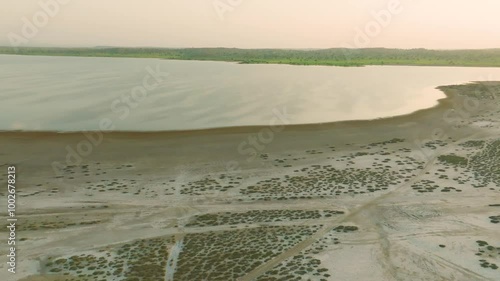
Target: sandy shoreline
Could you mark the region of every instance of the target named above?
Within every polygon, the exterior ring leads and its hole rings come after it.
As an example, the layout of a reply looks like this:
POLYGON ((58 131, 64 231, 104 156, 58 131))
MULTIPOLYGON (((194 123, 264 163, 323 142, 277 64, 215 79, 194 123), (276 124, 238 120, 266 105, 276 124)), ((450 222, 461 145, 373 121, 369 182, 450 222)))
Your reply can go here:
MULTIPOLYGON (((375 130, 392 126, 399 127, 408 125, 413 127, 413 123, 436 122, 435 118, 439 116, 443 119, 443 115, 457 107, 461 107, 460 103, 465 99, 450 91, 445 91, 446 97, 438 100, 438 104, 430 108, 422 109, 408 114, 368 120, 355 120, 339 121, 324 123, 301 124, 293 125, 284 125, 284 130, 280 134, 289 132, 294 133, 304 132, 313 133, 336 130, 342 131, 361 130, 375 130)), ((106 137, 119 139, 126 138, 140 139, 171 138, 181 138, 228 135, 229 136, 240 134, 251 134, 260 131, 270 126, 242 126, 240 127, 230 127, 190 130, 160 131, 146 132, 148 131, 104 131, 102 132, 106 137)), ((42 131, 0 131, 0 136, 7 138, 34 139, 38 139, 65 138, 69 140, 83 136, 81 132, 64 132, 42 131)), ((435 123, 435 127, 442 127, 448 125, 442 123, 435 123)), ((88 131, 91 133, 96 131, 88 131)))
MULTIPOLYGON (((338 122, 302 125, 285 125, 282 130, 273 134, 270 143, 262 143, 266 148, 261 152, 285 152, 289 150, 300 150, 304 147, 311 147, 329 144, 351 149, 347 144, 352 143, 381 141, 393 138, 402 138, 416 146, 428 140, 448 138, 460 139, 478 132, 474 127, 461 130, 454 129, 454 124, 445 118, 446 114, 451 113, 457 108, 463 108, 464 98, 452 90, 446 90, 446 98, 439 100, 439 104, 434 107, 420 110, 410 114, 372 120, 338 122), (435 135, 435 129, 439 134, 435 135)), ((103 141, 96 146, 92 144, 92 149, 99 152, 83 157, 89 160, 105 158, 107 153, 118 161, 124 158, 120 153, 126 151, 130 158, 143 158, 148 151, 170 156, 162 160, 180 165, 190 165, 189 154, 209 162, 218 161, 234 161, 252 166, 246 159, 249 155, 242 155, 237 148, 243 142, 248 142, 248 138, 269 129, 269 126, 238 127, 182 131, 146 132, 102 132, 103 141)), ((36 162, 42 160, 37 165, 54 161, 63 163, 68 152, 65 147, 69 145, 75 150, 78 143, 89 140, 82 132, 61 133, 55 132, 8 132, 0 132, 0 145, 9 153, 5 161, 9 163, 27 162, 26 155, 41 153, 39 158, 31 157, 36 162), (29 147, 19 147, 19 143, 29 144, 29 147), (51 153, 43 153, 43 146, 51 153)), ((94 138, 99 138, 98 132, 91 132, 94 138)), ((34 163, 30 161, 29 166, 34 163)))
MULTIPOLYGON (((353 127, 376 126, 394 124, 404 122, 415 122, 415 119, 421 118, 436 113, 443 113, 452 108, 458 102, 462 99, 451 91, 444 91, 445 97, 437 100, 438 104, 431 107, 418 110, 407 114, 366 120, 349 120, 329 122, 301 124, 285 124, 286 130, 294 130, 301 131, 316 130, 336 128, 353 127)), ((175 136, 179 135, 186 136, 191 136, 240 133, 250 133, 270 126, 235 126, 233 127, 211 128, 202 129, 186 130, 152 131, 103 131, 108 135, 123 135, 132 136, 136 135, 163 136, 175 136)), ((24 131, 20 130, 4 131, 0 130, 0 134, 7 136, 21 134, 30 135, 34 137, 41 136, 49 136, 55 134, 73 135, 82 133, 77 131, 73 132, 41 131, 24 131)))

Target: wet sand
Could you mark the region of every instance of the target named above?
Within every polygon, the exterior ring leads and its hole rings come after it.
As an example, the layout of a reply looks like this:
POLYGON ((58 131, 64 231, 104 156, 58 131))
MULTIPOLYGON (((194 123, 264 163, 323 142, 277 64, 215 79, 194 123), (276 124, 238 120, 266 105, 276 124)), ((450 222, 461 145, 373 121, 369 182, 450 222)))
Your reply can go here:
MULTIPOLYGON (((459 139, 477 133, 476 129, 455 130, 450 122, 446 120, 446 114, 458 108, 464 108, 464 98, 450 90, 445 98, 440 100, 437 106, 401 116, 362 121, 349 121, 303 125, 286 125, 282 131, 275 133, 273 139, 262 152, 273 152, 280 153, 329 144, 341 146, 351 143, 367 143, 396 138, 404 138, 408 141, 439 139, 443 136, 433 136, 433 130, 440 129, 452 138, 459 139)), ((169 166, 187 165, 201 161, 213 162, 220 161, 232 161, 247 162, 247 155, 242 155, 237 151, 240 143, 248 140, 248 136, 257 134, 269 126, 253 126, 184 131, 150 132, 102 132, 103 140, 99 145, 93 145, 91 154, 82 158, 92 161, 103 160, 120 162, 129 159, 151 158, 150 160, 169 166)), ((76 150, 77 143, 89 140, 83 133, 31 132, 19 132, 0 132, 0 144, 7 153, 5 163, 22 164, 19 169, 27 169, 27 173, 38 171, 54 170, 46 164, 56 161, 61 163, 65 162, 68 151, 64 148, 68 145, 76 150)), ((92 136, 98 139, 95 131, 92 136)))

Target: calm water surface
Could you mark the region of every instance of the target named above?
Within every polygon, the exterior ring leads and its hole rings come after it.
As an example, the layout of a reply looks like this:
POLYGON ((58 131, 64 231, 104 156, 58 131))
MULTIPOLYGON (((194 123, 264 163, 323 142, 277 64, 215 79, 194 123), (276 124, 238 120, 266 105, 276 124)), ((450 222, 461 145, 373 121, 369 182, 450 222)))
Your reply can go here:
POLYGON ((65 131, 98 130, 100 121, 107 117, 118 130, 144 131, 196 129, 219 127, 255 125, 268 125, 274 118, 276 110, 287 112, 289 124, 299 124, 368 119, 407 114, 417 110, 434 106, 445 95, 433 88, 440 85, 457 84, 481 80, 500 80, 500 68, 423 67, 401 66, 375 66, 354 68, 315 66, 263 65, 243 65, 221 62, 179 61, 152 59, 20 56, 0 55, 0 130, 46 130, 65 131), (130 98, 132 89, 143 84, 145 77, 150 76, 147 67, 169 74, 157 87, 147 92, 147 96, 138 102, 131 99, 128 104, 125 99, 130 98))

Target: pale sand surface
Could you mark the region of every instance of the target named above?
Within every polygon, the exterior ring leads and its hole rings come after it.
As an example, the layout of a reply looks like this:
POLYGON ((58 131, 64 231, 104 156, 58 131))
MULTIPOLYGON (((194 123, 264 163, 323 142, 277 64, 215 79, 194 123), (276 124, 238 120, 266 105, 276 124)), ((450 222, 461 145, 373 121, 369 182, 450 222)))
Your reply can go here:
MULTIPOLYGON (((500 280, 500 271, 488 265, 500 265, 500 224, 492 223, 489 217, 500 216, 500 207, 488 206, 500 203, 499 175, 493 170, 489 172, 479 167, 479 162, 492 169, 500 167, 500 116, 500 83, 486 82, 478 86, 467 86, 447 90, 448 97, 435 108, 423 110, 410 115, 371 121, 359 121, 287 127, 275 136, 252 161, 238 151, 238 145, 266 127, 250 127, 178 132, 146 133, 105 133, 102 142, 78 163, 66 163, 66 146, 74 147, 86 137, 82 134, 0 132, 0 166, 16 165, 18 180, 18 216, 19 220, 18 241, 18 271, 16 275, 7 274, 5 261, 0 264, 0 280, 236 280, 416 280, 500 280), (156 260, 139 259, 137 270, 130 261, 125 261, 121 272, 107 273, 125 243, 132 244, 143 239, 152 244, 139 246, 146 256, 153 256, 154 248, 162 249, 156 260), (107 265, 99 269, 60 267, 62 271, 51 271, 55 260, 80 255, 105 260, 107 265), (319 212, 319 217, 290 219, 290 213, 280 220, 277 211, 319 212), (438 156, 455 154, 468 160, 467 165, 445 165, 438 156), (290 266, 294 260, 303 260, 304 272, 299 266, 277 279, 280 266, 290 266), (261 216, 247 216, 235 221, 220 218, 249 211, 261 212, 261 216), (214 213, 219 222, 197 220, 195 215, 214 213), (152 264, 157 264, 155 277, 139 275, 152 264), (354 231, 338 232, 338 226, 357 226, 354 231), (177 271, 172 275, 165 270, 167 261, 177 271), (60 162, 61 175, 52 168, 53 161, 60 162), (493 251, 477 244, 477 240, 486 241, 493 251), (230 261, 242 256, 240 269, 230 261), (250 254, 251 248, 271 251, 250 254), (473 93, 474 106, 464 97, 473 93), (197 241, 205 241, 206 245, 194 247, 197 241), (224 253, 237 253, 231 257, 222 257, 224 253), (343 212, 326 217, 329 211, 343 212), (471 145, 462 145, 469 141, 479 141, 471 145), (479 98, 477 93, 489 94, 479 98)), ((0 255, 6 257, 6 247, 0 247, 0 255)), ((5 209, 6 200, 1 200, 0 207, 5 209)))

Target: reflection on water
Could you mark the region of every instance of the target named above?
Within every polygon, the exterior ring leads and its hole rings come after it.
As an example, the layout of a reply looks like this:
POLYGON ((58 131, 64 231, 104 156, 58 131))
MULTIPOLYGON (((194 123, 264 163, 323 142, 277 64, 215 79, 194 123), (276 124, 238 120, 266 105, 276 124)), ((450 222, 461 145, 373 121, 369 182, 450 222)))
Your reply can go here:
POLYGON ((0 130, 49 130, 64 131, 97 130, 102 119, 109 118, 117 130, 143 131, 168 130, 178 130, 251 125, 268 125, 274 116, 273 109, 286 110, 290 124, 316 123, 349 120, 370 119, 404 114, 436 105, 437 100, 445 96, 433 88, 437 86, 481 80, 500 80, 500 68, 421 67, 401 66, 374 66, 358 68, 349 68, 318 66, 262 65, 243 65, 219 62, 179 61, 151 59, 14 56, 0 55, 0 130), (155 70, 157 66, 169 75, 159 86, 147 92, 147 97, 139 103, 124 100, 130 97, 133 88, 142 85, 148 66, 155 70), (113 112, 112 105, 117 99, 119 103, 113 112), (123 114, 127 106, 130 114, 123 114))

